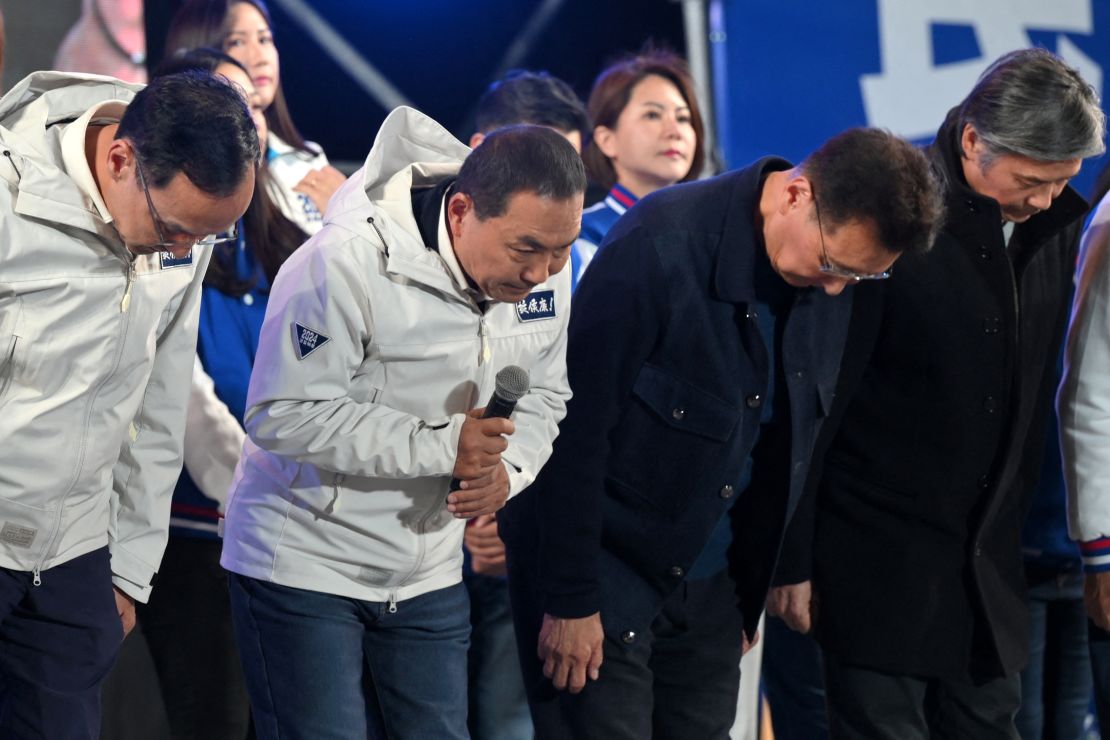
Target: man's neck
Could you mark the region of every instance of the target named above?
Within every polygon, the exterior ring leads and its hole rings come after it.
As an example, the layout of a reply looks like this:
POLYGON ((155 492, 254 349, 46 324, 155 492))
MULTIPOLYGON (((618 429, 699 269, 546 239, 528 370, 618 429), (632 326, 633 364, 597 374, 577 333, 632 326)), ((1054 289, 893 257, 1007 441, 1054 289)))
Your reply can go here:
POLYGON ((93 125, 89 124, 85 134, 85 155, 96 186, 102 197, 104 196, 104 189, 103 184, 108 178, 106 151, 114 139, 119 124, 93 125))

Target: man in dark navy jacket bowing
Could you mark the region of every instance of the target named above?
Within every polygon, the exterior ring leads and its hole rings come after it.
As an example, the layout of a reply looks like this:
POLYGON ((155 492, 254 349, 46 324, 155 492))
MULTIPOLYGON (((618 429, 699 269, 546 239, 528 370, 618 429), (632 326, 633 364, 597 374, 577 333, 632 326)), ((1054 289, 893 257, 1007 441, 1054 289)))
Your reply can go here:
POLYGON ((851 282, 886 277, 901 251, 925 252, 938 228, 941 203, 936 181, 923 154, 886 132, 859 128, 832 138, 799 166, 774 157, 711 180, 669 188, 642 201, 615 225, 578 290, 570 326, 568 366, 573 395, 551 459, 535 484, 500 513, 522 662, 538 738, 726 738, 734 717, 741 651, 754 636, 783 531, 801 492, 814 440, 835 388, 851 303, 836 296, 851 282))

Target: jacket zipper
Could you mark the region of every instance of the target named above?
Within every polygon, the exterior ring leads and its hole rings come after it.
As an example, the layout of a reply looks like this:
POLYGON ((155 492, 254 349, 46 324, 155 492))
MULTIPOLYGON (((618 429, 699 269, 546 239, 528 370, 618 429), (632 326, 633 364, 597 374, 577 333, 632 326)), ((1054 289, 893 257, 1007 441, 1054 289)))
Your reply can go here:
POLYGON ((128 267, 127 276, 126 289, 120 304, 121 313, 126 313, 130 306, 132 291, 132 287, 135 277, 135 262, 132 258, 128 267))
MULTIPOLYGON (((426 549, 426 544, 423 538, 427 524, 431 517, 439 512, 440 500, 437 498, 434 506, 427 511, 421 518, 417 527, 418 543, 418 551, 414 565, 398 583, 398 587, 403 586, 419 569, 422 564, 426 549)), ((478 359, 478 366, 487 368, 483 375, 488 375, 488 365, 492 355, 489 339, 488 327, 485 317, 477 303, 472 298, 471 303, 479 314, 479 333, 481 348, 478 359)), ((397 604, 396 591, 391 591, 387 599, 387 611, 392 614, 397 612, 397 604)))
POLYGON ((492 353, 489 338, 488 326, 484 314, 479 316, 479 327, 480 349, 478 364, 480 366, 487 364, 491 359, 492 353))
MULTIPOLYGON (((84 463, 87 439, 83 443, 75 468, 73 478, 65 494, 59 503, 45 548, 32 570, 33 586, 41 586, 41 571, 60 534, 60 522, 66 499, 79 478, 84 463)), ((83 426, 86 434, 93 404, 108 380, 119 367, 125 347, 128 322, 126 316, 122 320, 119 345, 114 363, 108 375, 103 378, 90 399, 83 426)), ((130 303, 131 289, 135 273, 135 260, 131 258, 127 267, 127 285, 121 307, 121 313, 126 313, 130 303)))
MULTIPOLYGON (((398 587, 403 586, 419 569, 422 564, 426 549, 426 544, 423 538, 428 520, 439 511, 439 502, 437 498, 435 505, 427 511, 419 521, 417 529, 418 543, 418 552, 413 566, 410 570, 398 583, 398 587)), ((479 315, 479 328, 480 350, 477 364, 481 367, 488 364, 492 357, 492 350, 490 345, 488 328, 485 316, 477 302, 471 298, 470 302, 479 315)), ((365 221, 374 229, 388 256, 389 252, 388 245, 373 216, 369 216, 365 221)), ((388 594, 386 604, 388 613, 393 614, 397 613, 397 593, 395 589, 388 594)), ((334 503, 338 503, 338 486, 334 503)))

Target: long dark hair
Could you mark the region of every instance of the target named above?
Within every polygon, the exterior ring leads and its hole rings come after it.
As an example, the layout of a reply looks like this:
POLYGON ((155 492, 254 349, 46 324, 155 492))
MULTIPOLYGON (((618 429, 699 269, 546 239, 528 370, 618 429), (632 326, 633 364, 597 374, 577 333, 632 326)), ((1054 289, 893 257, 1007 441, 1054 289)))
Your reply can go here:
MULTIPOLYGON (((269 194, 269 176, 266 161, 263 157, 257 171, 253 195, 243 219, 242 236, 267 278, 272 284, 281 264, 309 237, 299 226, 285 216, 269 194)), ((255 285, 255 278, 239 279, 236 268, 236 243, 217 244, 204 279, 204 283, 232 297, 241 297, 255 285)), ((211 73, 222 64, 232 64, 249 73, 238 61, 217 49, 199 48, 179 55, 162 64, 155 73, 154 78, 187 70, 199 70, 211 73)))
MULTIPOLYGON (((199 47, 210 47, 225 51, 225 42, 229 29, 231 6, 241 2, 251 5, 261 14, 269 27, 273 28, 272 19, 264 0, 187 0, 172 17, 165 45, 167 58, 199 47)), ((293 148, 312 154, 316 153, 307 147, 304 139, 292 121, 279 76, 272 104, 264 111, 269 129, 293 148)))

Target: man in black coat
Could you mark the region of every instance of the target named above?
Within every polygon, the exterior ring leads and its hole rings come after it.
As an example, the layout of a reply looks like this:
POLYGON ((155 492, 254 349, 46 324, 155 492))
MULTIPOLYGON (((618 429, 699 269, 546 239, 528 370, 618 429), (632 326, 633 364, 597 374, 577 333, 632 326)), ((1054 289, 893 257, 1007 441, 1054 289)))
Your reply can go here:
POLYGON ((933 240, 941 207, 938 185, 922 153, 888 133, 862 128, 832 138, 799 167, 773 157, 712 180, 665 189, 641 201, 611 231, 577 291, 569 330, 568 369, 573 395, 551 459, 534 485, 508 504, 498 518, 508 552, 510 588, 525 679, 538 738, 726 738, 735 712, 742 648, 754 636, 784 529, 802 489, 813 442, 832 400, 851 301, 836 297, 850 282, 885 277, 900 251, 923 252, 933 240))
POLYGON ((931 253, 907 257, 887 284, 857 291, 834 417, 825 428, 818 449, 828 447, 815 497, 807 496, 792 526, 776 582, 790 585, 773 590, 769 607, 803 632, 812 625, 824 652, 831 735, 835 738, 1012 738, 1020 694, 1018 674, 1026 659, 1029 637, 1020 536, 1031 490, 1037 480, 1046 424, 1052 405, 1055 362, 1068 313, 1068 299, 1085 201, 1066 184, 1086 157, 1102 153, 1103 118, 1093 91, 1077 72, 1043 49, 1007 54, 990 67, 967 98, 950 113, 927 153, 947 184, 946 224, 931 253))

